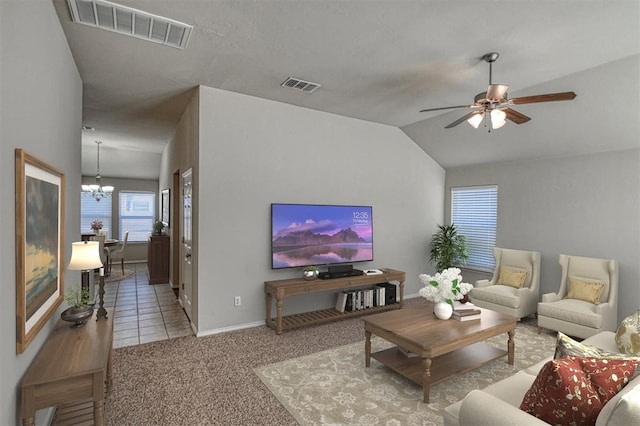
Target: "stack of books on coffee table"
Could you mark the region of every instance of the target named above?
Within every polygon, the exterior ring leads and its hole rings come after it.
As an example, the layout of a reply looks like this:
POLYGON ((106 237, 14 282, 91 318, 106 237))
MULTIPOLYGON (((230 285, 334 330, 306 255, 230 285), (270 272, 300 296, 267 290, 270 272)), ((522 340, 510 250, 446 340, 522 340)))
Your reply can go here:
POLYGON ((452 318, 459 321, 464 321, 479 320, 481 315, 481 310, 470 304, 467 304, 471 306, 459 305, 455 307, 452 314, 452 318))

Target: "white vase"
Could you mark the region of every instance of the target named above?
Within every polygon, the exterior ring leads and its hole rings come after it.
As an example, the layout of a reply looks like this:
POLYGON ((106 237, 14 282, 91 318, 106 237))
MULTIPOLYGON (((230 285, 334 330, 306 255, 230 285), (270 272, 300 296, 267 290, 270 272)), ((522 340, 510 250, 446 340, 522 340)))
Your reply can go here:
POLYGON ((446 320, 449 319, 452 315, 453 309, 452 305, 449 304, 445 302, 437 302, 434 306, 434 313, 438 319, 446 320))

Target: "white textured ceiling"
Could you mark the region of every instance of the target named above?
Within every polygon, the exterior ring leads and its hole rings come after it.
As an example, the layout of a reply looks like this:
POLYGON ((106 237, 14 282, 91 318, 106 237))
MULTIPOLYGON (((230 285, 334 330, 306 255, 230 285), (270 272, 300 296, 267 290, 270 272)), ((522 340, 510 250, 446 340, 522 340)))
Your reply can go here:
MULTIPOLYGON (((472 103, 474 95, 487 89, 489 67, 479 58, 487 52, 496 51, 501 54, 494 66, 493 81, 509 84, 511 96, 535 94, 526 91, 557 80, 568 84, 552 91, 576 91, 579 100, 586 87, 576 87, 561 78, 640 54, 640 3, 636 0, 583 1, 563 0, 411 0, 214 0, 121 0, 117 3, 194 25, 188 49, 180 50, 102 30, 72 23, 66 0, 53 0, 84 84, 83 122, 97 130, 83 133, 83 174, 95 174, 95 140, 102 140, 101 171, 104 177, 157 177, 160 153, 170 138, 194 87, 204 85, 352 117, 400 127, 436 160, 447 167, 473 163, 471 159, 456 161, 457 155, 439 145, 430 150, 431 141, 420 140, 420 121, 434 123, 443 113, 420 113, 419 109, 472 103), (145 153, 154 153, 157 166, 148 176, 132 172, 141 168, 120 165, 113 169, 112 158, 138 158, 145 153), (322 84, 322 88, 310 95, 279 87, 289 75, 322 84), (125 151, 118 156, 106 154, 115 150, 125 151)), ((536 120, 543 120, 545 110, 518 109, 536 120)), ((572 101, 554 103, 553 108, 571 108, 572 101)), ((449 122, 464 114, 444 111, 449 122)), ((449 123, 437 121, 439 128, 449 123)), ((461 125, 446 132, 457 132, 461 125)))

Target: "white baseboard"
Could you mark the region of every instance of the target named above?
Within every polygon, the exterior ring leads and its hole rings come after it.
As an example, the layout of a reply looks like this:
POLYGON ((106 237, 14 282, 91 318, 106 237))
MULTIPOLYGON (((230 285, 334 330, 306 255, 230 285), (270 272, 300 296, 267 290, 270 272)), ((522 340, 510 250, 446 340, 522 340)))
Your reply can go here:
POLYGON ((251 323, 242 324, 210 330, 202 331, 198 331, 194 330, 197 337, 203 337, 222 333, 256 327, 265 325, 264 319, 263 321, 259 321, 251 323))

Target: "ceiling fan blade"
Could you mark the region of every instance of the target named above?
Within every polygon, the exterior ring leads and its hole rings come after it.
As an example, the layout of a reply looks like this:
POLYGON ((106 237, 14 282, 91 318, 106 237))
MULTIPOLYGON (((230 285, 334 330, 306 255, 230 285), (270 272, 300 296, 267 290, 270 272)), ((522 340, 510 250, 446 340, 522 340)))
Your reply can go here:
POLYGON ((472 111, 457 120, 446 126, 444 127, 447 129, 452 128, 465 121, 477 114, 481 114, 484 112, 482 111, 472 111))
POLYGON ((514 110, 510 108, 506 108, 502 110, 505 112, 506 116, 505 118, 517 124, 522 124, 527 122, 530 121, 530 117, 529 117, 514 110))
POLYGON ((470 108, 475 106, 471 105, 459 105, 461 106, 456 106, 442 107, 425 109, 418 111, 421 112, 426 112, 451 109, 466 108, 470 108))
POLYGON ((506 94, 508 89, 508 85, 493 84, 489 84, 486 94, 486 99, 492 102, 498 102, 504 98, 506 94))
POLYGON ((547 102, 554 101, 560 101, 573 100, 577 95, 573 92, 559 92, 561 93, 556 93, 536 95, 514 98, 510 99, 509 102, 515 105, 531 103, 547 102))

